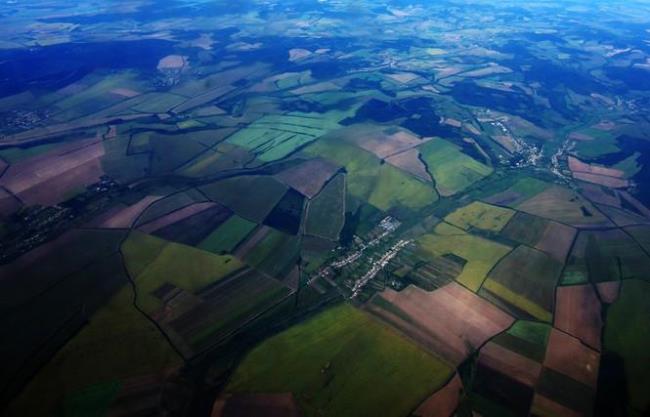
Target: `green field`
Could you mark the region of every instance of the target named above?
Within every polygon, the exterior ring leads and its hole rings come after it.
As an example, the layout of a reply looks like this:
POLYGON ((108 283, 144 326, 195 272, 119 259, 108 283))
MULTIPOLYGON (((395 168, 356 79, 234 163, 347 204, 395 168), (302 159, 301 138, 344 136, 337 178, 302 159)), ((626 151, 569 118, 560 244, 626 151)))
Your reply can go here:
POLYGON ((345 219, 344 213, 345 199, 345 175, 339 173, 324 187, 318 195, 313 198, 309 204, 308 215, 306 222, 306 233, 311 235, 325 238, 333 241, 337 241, 345 219))
POLYGON ((639 158, 641 157, 641 153, 635 151, 634 154, 615 164, 613 168, 621 170, 625 173, 625 178, 630 178, 634 176, 640 172, 643 167, 643 165, 639 163, 639 158))
POLYGON ((136 227, 151 221, 197 202, 202 202, 206 200, 204 196, 195 189, 190 189, 188 190, 174 193, 154 202, 143 211, 137 220, 136 227))
POLYGON ((240 261, 229 255, 220 256, 188 246, 162 240, 155 237, 135 232, 123 243, 122 250, 128 271, 136 283, 138 291, 138 306, 148 312, 153 312, 162 306, 162 302, 151 293, 164 284, 169 283, 190 292, 196 292, 204 287, 217 281, 230 273, 243 267, 240 261))
POLYGON ((509 209, 491 205, 478 201, 458 209, 444 219, 449 223, 465 230, 474 227, 485 230, 497 232, 501 231, 513 216, 516 212, 509 209))
POLYGON ((486 202, 495 204, 504 205, 511 207, 515 207, 529 198, 535 196, 548 188, 550 184, 531 177, 520 177, 511 184, 507 176, 504 182, 510 184, 508 187, 490 195, 484 199, 486 202))
POLYGON ((289 289, 276 280, 249 268, 221 285, 213 286, 205 293, 200 294, 203 298, 203 303, 177 320, 170 323, 173 328, 194 348, 201 348, 223 335, 232 332, 252 317, 266 310, 281 300, 289 293, 289 289))
POLYGON ((650 390, 650 352, 648 348, 650 344, 650 329, 648 325, 650 321, 650 283, 638 280, 627 280, 622 283, 622 287, 619 299, 608 309, 604 335, 604 351, 613 353, 621 359, 627 379, 627 388, 631 417, 640 417, 650 406, 650 398, 648 394, 650 390))
POLYGON ((249 264, 267 273, 272 276, 276 276, 287 271, 296 262, 300 248, 300 240, 295 236, 289 235, 271 228, 270 233, 256 245, 254 249, 245 256, 245 261, 249 264))
POLYGON ((377 208, 384 211, 396 206, 401 206, 413 209, 419 209, 435 202, 438 198, 437 194, 431 186, 388 164, 384 164, 372 154, 338 139, 327 138, 319 141, 307 148, 306 152, 312 155, 319 156, 345 166, 347 173, 347 188, 350 194, 373 205, 377 208))
POLYGON ((184 165, 207 149, 207 146, 197 141, 188 140, 180 135, 154 135, 149 142, 151 149, 151 170, 152 174, 161 174, 168 173, 184 165))
POLYGON ((477 291, 490 270, 496 263, 510 251, 510 247, 476 236, 467 233, 461 229, 446 223, 442 223, 435 227, 434 233, 422 235, 417 241, 420 248, 427 254, 433 256, 441 256, 447 254, 453 254, 462 258, 467 262, 464 267, 462 273, 455 279, 460 283, 473 291, 477 291))
POLYGON ((447 196, 455 194, 463 190, 492 173, 492 168, 485 165, 464 154, 459 147, 447 141, 440 139, 435 139, 426 143, 419 147, 422 156, 433 176, 436 183, 436 187, 442 196, 447 196))
POLYGON ((138 112, 149 113, 165 113, 171 110, 172 108, 186 100, 186 98, 178 95, 159 92, 153 92, 148 94, 146 100, 145 100, 130 108, 138 112))
POLYGON ((513 326, 504 333, 500 334, 494 338, 494 342, 508 349, 538 362, 543 362, 551 326, 547 324, 532 321, 518 320, 513 326))
MULTIPOLYGON (((118 380, 161 372, 182 363, 180 358, 152 323, 133 307, 133 293, 131 287, 126 286, 90 318, 90 322, 49 361, 16 399, 9 410, 9 415, 18 417, 28 415, 41 416, 50 415, 62 398, 74 402, 75 398, 84 393, 91 385, 112 383, 118 380)), ((101 395, 94 398, 97 402, 90 407, 99 411, 107 406, 105 398, 101 395)))
POLYGON ((633 238, 622 230, 616 229, 600 231, 583 231, 579 234, 565 269, 562 284, 584 283, 589 279, 595 282, 613 281, 632 278, 647 279, 647 266, 650 262, 650 258, 646 255, 638 242, 643 243, 645 227, 635 227, 625 229, 631 232, 633 238))
POLYGON ((111 90, 119 88, 129 88, 137 90, 142 90, 137 79, 139 75, 134 71, 124 71, 112 74, 105 74, 101 76, 91 75, 83 79, 81 82, 89 86, 81 91, 72 94, 58 101, 54 104, 56 108, 61 111, 54 116, 56 120, 61 121, 71 120, 86 115, 100 111, 108 107, 121 101, 127 102, 129 100, 110 93, 111 90))
POLYGON ((523 311, 540 320, 551 321, 553 308, 555 288, 560 273, 562 269, 562 264, 554 260, 548 255, 542 252, 526 246, 518 246, 493 269, 482 287, 482 291, 486 291, 500 300, 523 311))
POLYGON ((448 379, 452 370, 440 360, 419 349, 416 345, 398 335, 366 314, 346 304, 332 308, 265 341, 250 352, 234 373, 226 390, 230 392, 293 392, 306 416, 356 417, 366 415, 370 416, 397 417, 408 415, 422 401, 448 379))
POLYGON ((543 236, 545 230, 548 224, 548 221, 537 216, 522 212, 516 212, 515 216, 513 217, 501 231, 501 235, 507 238, 526 245, 531 246, 536 245, 543 236))
POLYGON ((65 399, 62 414, 66 417, 99 417, 104 416, 107 412, 109 407, 123 386, 119 380, 115 380, 101 383, 94 384, 84 389, 65 399))
POLYGON ((37 145, 26 148, 18 147, 12 147, 0 149, 0 157, 5 161, 10 164, 14 164, 22 160, 42 154, 55 149, 62 144, 58 143, 46 143, 48 144, 37 145))
POLYGON ((250 126, 239 131, 227 139, 228 143, 234 144, 250 150, 255 154, 260 161, 267 162, 281 159, 324 134, 329 130, 335 128, 339 119, 335 114, 329 114, 325 116, 319 114, 303 113, 293 113, 284 115, 267 115, 254 122, 250 126))
POLYGON ((206 237, 198 246, 198 248, 215 253, 219 253, 223 251, 230 252, 258 225, 234 214, 225 222, 206 237))
POLYGON ((201 190, 210 198, 226 206, 242 217, 256 223, 261 223, 284 195, 288 187, 269 176, 240 176, 222 180, 202 187, 201 190), (242 190, 248 190, 252 192, 242 192, 242 190))
POLYGON ((612 133, 592 128, 588 128, 579 131, 578 133, 589 135, 594 138, 594 140, 576 141, 575 152, 582 158, 591 159, 599 156, 617 152, 620 151, 616 138, 612 133))

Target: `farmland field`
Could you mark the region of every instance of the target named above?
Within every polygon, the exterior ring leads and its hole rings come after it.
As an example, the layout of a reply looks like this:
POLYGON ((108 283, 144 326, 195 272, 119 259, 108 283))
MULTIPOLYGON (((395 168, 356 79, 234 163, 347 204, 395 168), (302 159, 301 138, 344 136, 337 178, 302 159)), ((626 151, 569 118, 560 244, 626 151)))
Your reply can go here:
POLYGON ((648 409, 648 399, 645 389, 648 385, 648 379, 650 374, 647 345, 650 335, 645 324, 650 316, 650 311, 648 307, 647 298, 650 291, 650 284, 637 280, 630 280, 623 283, 620 298, 608 311, 604 334, 604 352, 613 354, 620 358, 619 366, 623 366, 623 372, 630 383, 628 387, 629 408, 631 415, 641 415, 642 410, 648 409))
POLYGON ((336 126, 335 114, 324 117, 318 115, 297 113, 288 115, 276 116, 266 116, 256 121, 251 125, 231 136, 227 142, 249 149, 260 160, 266 162, 280 159, 294 152, 301 147, 313 141, 336 126))
POLYGON ((268 340, 250 352, 235 372, 226 390, 230 392, 293 392, 306 415, 343 416, 356 416, 368 410, 373 414, 380 414, 384 416, 401 416, 413 409, 432 392, 443 385, 451 373, 451 369, 439 359, 423 351, 385 326, 374 321, 370 316, 347 305, 342 305, 333 308, 268 340))
POLYGON ((166 417, 649 417, 648 316, 650 253, 650 7, 649 1, 532 0, 528 1, 266 1, 144 0, 77 2, 0 0, 0 356, 0 417, 166 417))
POLYGON ((447 222, 462 229, 466 230, 471 227, 475 227, 480 229, 497 232, 504 228, 515 213, 515 211, 496 206, 492 206, 481 202, 474 202, 469 205, 456 210, 445 218, 447 222))
POLYGON ((452 364, 457 366, 490 338, 508 328, 514 320, 506 313, 459 285, 453 282, 431 292, 411 286, 400 292, 388 290, 375 297, 368 306, 371 312, 394 326, 420 344, 452 364), (448 317, 448 321, 442 322, 437 318, 448 317), (449 321, 454 321, 451 326, 449 321))
POLYGON ((126 266, 134 280, 139 293, 138 304, 145 311, 152 312, 161 306, 160 300, 153 295, 154 291, 165 284, 169 283, 191 292, 197 291, 208 285, 241 268, 243 264, 234 257, 227 255, 220 256, 183 245, 140 234, 135 232, 124 243, 122 249, 125 259, 126 266))
POLYGON ((26 409, 35 414, 41 414, 55 405, 59 396, 74 395, 89 385, 110 382, 134 376, 166 371, 181 364, 181 359, 151 323, 132 306, 133 294, 129 287, 124 287, 105 306, 90 318, 90 324, 82 330, 76 338, 62 349, 43 370, 41 374, 28 385, 25 392, 13 403, 17 410, 26 409), (143 359, 134 365, 130 359, 135 354, 143 359), (33 395, 39 395, 39 402, 32 401, 33 395))
POLYGON ((228 207, 237 214, 251 221, 258 222, 262 222, 272 209, 280 200, 288 188, 270 177, 262 176, 243 176, 226 179, 200 188, 210 198, 228 207), (239 190, 246 189, 256 189, 256 193, 244 194, 239 190))
POLYGON ((385 210, 395 205, 403 206, 414 209, 418 209, 437 201, 437 195, 430 185, 419 180, 390 165, 384 164, 370 153, 345 143, 329 139, 320 141, 306 149, 309 154, 316 155, 343 165, 347 171, 347 188, 352 195, 366 201, 381 210, 385 210))
POLYGON ((542 252, 525 246, 519 246, 500 261, 490 273, 481 290, 503 302, 525 312, 532 317, 545 321, 550 321, 552 316, 554 297, 554 289, 561 271, 562 265, 542 252))
POLYGON ((216 253, 223 251, 231 252, 257 225, 239 216, 232 216, 224 223, 211 232, 198 246, 201 249, 216 253))
POLYGON ((435 139, 419 147, 423 158, 433 175, 438 192, 444 196, 453 195, 461 191, 492 173, 492 169, 461 152, 457 146, 451 143, 441 139, 435 139))
POLYGON ((545 355, 546 347, 551 326, 548 324, 538 322, 517 320, 511 328, 495 337, 493 341, 503 347, 542 364, 545 355))
POLYGON ((338 240, 339 234, 343 226, 344 221, 345 197, 345 183, 346 177, 342 174, 337 174, 322 190, 318 195, 313 198, 309 204, 308 215, 305 226, 306 233, 311 235, 318 236, 335 241, 338 240))
POLYGON ((257 242, 252 250, 246 253, 244 259, 247 263, 256 267, 272 276, 276 276, 286 272, 297 260, 299 248, 299 242, 297 237, 272 229, 265 235, 261 241, 257 242))
POLYGON ((592 204, 570 190, 555 186, 542 192, 518 205, 516 209, 544 218, 579 227, 582 226, 606 226, 611 224, 592 204))
POLYGON ((511 250, 508 246, 469 234, 458 228, 442 222, 434 230, 433 234, 425 234, 418 239, 418 244, 422 251, 430 255, 437 255, 453 254, 467 261, 462 272, 455 280, 473 291, 478 291, 487 275, 494 265, 511 250))

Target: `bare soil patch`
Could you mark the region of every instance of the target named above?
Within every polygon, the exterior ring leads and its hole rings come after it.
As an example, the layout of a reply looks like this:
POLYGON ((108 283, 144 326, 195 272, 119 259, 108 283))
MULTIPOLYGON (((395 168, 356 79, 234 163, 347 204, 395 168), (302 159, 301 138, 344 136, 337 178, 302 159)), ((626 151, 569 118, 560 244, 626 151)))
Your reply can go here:
POLYGON ((556 329, 552 329, 549 337, 544 366, 563 374, 592 388, 596 388, 599 366, 600 354, 596 351, 581 343, 580 340, 556 329))
POLYGON ((556 294, 556 304, 554 324, 557 328, 576 337, 596 350, 600 350, 601 345, 600 341, 601 332, 603 324, 601 317, 601 305, 595 290, 591 285, 577 285, 573 286, 568 286, 558 287, 556 294))
POLYGON ((427 292, 413 285, 400 292, 389 290, 375 296, 382 300, 375 300, 367 305, 371 311, 436 354, 457 366, 475 349, 481 346, 485 341, 509 327, 515 319, 510 316, 487 301, 456 283, 452 282, 432 292, 427 292))

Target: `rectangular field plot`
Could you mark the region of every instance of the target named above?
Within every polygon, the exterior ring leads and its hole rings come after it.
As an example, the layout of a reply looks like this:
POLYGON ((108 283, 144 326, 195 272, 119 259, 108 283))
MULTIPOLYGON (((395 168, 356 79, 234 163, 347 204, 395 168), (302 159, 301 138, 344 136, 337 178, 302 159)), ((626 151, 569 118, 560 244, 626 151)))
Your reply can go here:
POLYGON ((542 252, 526 246, 518 246, 517 248, 501 260, 490 273, 483 285, 480 294, 514 308, 513 312, 524 313, 521 318, 534 317, 540 320, 551 321, 554 299, 554 291, 562 268, 562 264, 553 259, 548 255, 542 252))
POLYGON ((600 351, 601 345, 602 318, 601 305, 597 292, 592 285, 574 285, 558 287, 556 293, 556 304, 554 322, 555 327, 579 339, 585 344, 595 349, 600 351))
POLYGON ((330 181, 322 190, 319 194, 312 199, 309 204, 305 230, 307 234, 324 238, 333 241, 337 241, 345 220, 345 174, 338 174, 335 178, 330 181))
POLYGON ((516 208, 520 210, 543 218, 578 227, 603 226, 612 226, 611 222, 587 200, 569 189, 557 186, 551 186, 551 187, 518 205, 516 208))
POLYGON ((506 237, 515 241, 538 249, 550 255, 559 262, 565 262, 566 258, 575 238, 577 232, 575 228, 559 223, 547 220, 522 212, 518 212, 502 231, 502 236, 506 237))
POLYGON ((3 385, 3 395, 15 395, 23 384, 27 384, 36 371, 69 342, 84 326, 88 318, 93 316, 105 306, 128 282, 118 251, 120 242, 125 236, 125 231, 105 230, 72 230, 55 240, 40 246, 18 258, 9 264, 0 266, 0 302, 3 312, 0 322, 1 331, 14 335, 4 340, 0 347, 0 352, 5 359, 0 364, 0 371, 5 378, 3 385))
POLYGON ((200 188, 209 198, 226 206, 240 216, 257 223, 261 223, 286 193, 288 187, 269 176, 239 176, 215 182, 200 188), (254 190, 254 192, 242 192, 242 190, 254 190))
POLYGON ((451 364, 457 366, 470 354, 481 346, 485 341, 508 328, 514 320, 511 316, 456 283, 451 283, 430 293, 411 285, 400 292, 388 290, 378 294, 367 304, 366 308, 451 364))
POLYGON ((354 417, 362 415, 379 415, 387 417, 400 417, 412 411, 435 390, 441 387, 450 376, 453 371, 440 360, 420 349, 414 344, 364 313, 348 305, 341 305, 332 308, 265 341, 250 352, 235 371, 226 389, 227 392, 292 392, 301 407, 309 415, 317 413, 325 417, 354 417))
POLYGON ((485 202, 502 206, 508 206, 514 208, 526 200, 542 192, 551 186, 550 184, 531 177, 524 177, 519 179, 506 189, 495 193, 484 199, 485 202))
POLYGON ((195 297, 185 296, 179 292, 166 299, 165 307, 162 312, 161 320, 169 326, 194 350, 200 349, 210 343, 225 337, 252 318, 277 303, 289 294, 289 290, 278 281, 262 274, 252 269, 245 269, 197 293, 195 297))
MULTIPOLYGON (((66 343, 30 382, 13 403, 13 407, 20 408, 24 414, 27 409, 29 415, 48 415, 50 411, 58 408, 63 400, 72 401, 75 395, 83 395, 83 391, 97 389, 97 385, 112 381, 119 386, 131 378, 149 377, 166 373, 182 365, 182 359, 174 350, 154 325, 141 314, 133 305, 133 290, 125 284, 103 307, 89 317, 89 321, 84 326, 74 337, 66 343), (33 401, 36 396, 39 400, 33 401)), ((100 412, 104 410, 93 409, 100 412)))
POLYGON ((534 388, 542 369, 542 365, 492 342, 488 342, 481 350, 479 354, 475 379, 472 391, 500 405, 517 416, 527 415, 533 398, 534 388))
POLYGON ((293 189, 289 189, 282 198, 268 214, 263 223, 276 229, 292 235, 296 235, 301 227, 302 217, 305 201, 305 197, 293 189))
POLYGON ((129 236, 122 246, 126 266, 135 283, 138 290, 138 306, 147 312, 152 313, 162 307, 163 303, 160 298, 154 292, 166 283, 191 293, 198 291, 214 283, 244 266, 241 262, 232 256, 226 255, 221 256, 187 246, 167 241, 154 237, 135 232, 129 236))
MULTIPOLYGON (((639 415, 650 406, 650 399, 648 395, 648 388, 650 384, 650 363, 648 349, 650 342, 650 333, 647 329, 650 318, 650 304, 648 300, 650 296, 650 283, 639 280, 627 280, 622 282, 619 299, 609 308, 603 337, 604 347, 602 366, 604 370, 614 369, 627 379, 628 390, 625 396, 631 411, 639 415)), ((613 390, 619 386, 617 382, 613 381, 606 385, 613 390)))
POLYGON ((339 166, 323 159, 315 158, 306 161, 297 166, 288 169, 276 175, 277 179, 309 198, 313 198, 332 177, 340 170, 339 166))
POLYGON ((422 156, 434 178, 438 192, 443 196, 448 196, 453 195, 463 190, 492 173, 493 169, 475 160, 461 151, 459 147, 447 141, 440 139, 435 139, 419 147, 422 156))
POLYGON ((578 236, 573 248, 563 275, 562 284, 585 283, 588 279, 596 283, 633 278, 648 279, 647 272, 650 259, 635 240, 623 231, 619 229, 601 231, 582 231, 578 236))
POLYGON ((106 154, 102 141, 93 138, 62 145, 42 154, 22 160, 9 166, 0 178, 0 185, 19 197, 25 204, 30 205, 38 204, 51 205, 64 201, 71 192, 82 189, 89 185, 99 181, 101 176, 105 174, 100 160, 106 154))
POLYGON ((458 282, 473 291, 478 291, 488 273, 495 264, 512 249, 508 246, 467 233, 461 229, 446 223, 441 223, 435 228, 433 233, 423 235, 417 240, 418 246, 422 252, 431 256, 440 256, 452 254, 461 258, 466 261, 461 274, 456 278, 458 282))
POLYGON ((232 252, 239 243, 250 234, 257 225, 256 224, 234 214, 226 221, 209 234, 197 247, 214 253, 219 253, 223 251, 228 252, 232 252))
POLYGON ((509 209, 491 205, 477 201, 458 209, 444 218, 447 222, 462 229, 467 230, 473 226, 479 229, 497 232, 501 230, 509 221, 516 212, 509 209))
MULTIPOLYGON (((255 242, 253 247, 247 250, 244 259, 248 264, 257 268, 272 276, 284 277, 297 261, 300 247, 300 241, 298 237, 291 235, 269 228, 268 233, 264 234, 260 241, 255 242)), ((245 242, 242 247, 246 246, 250 242, 245 242)), ((255 234, 249 240, 255 240, 255 234)))
POLYGON ((267 162, 281 159, 316 139, 337 126, 337 120, 332 120, 316 114, 309 114, 295 113, 284 115, 268 115, 254 122, 249 126, 237 132, 227 139, 228 142, 250 150, 260 161, 267 162))
POLYGON ((551 328, 551 324, 522 320, 518 320, 514 325, 505 332, 498 335, 493 339, 493 342, 511 351, 530 359, 535 362, 542 363, 544 359, 549 335, 551 328))
POLYGON ((318 156, 328 159, 344 166, 347 172, 347 189, 351 195, 367 202, 379 209, 385 211, 393 207, 400 206, 416 210, 433 203, 438 200, 438 195, 431 185, 416 178, 388 164, 383 163, 372 154, 341 140, 328 138, 320 140, 307 148, 305 152, 311 155, 318 156))

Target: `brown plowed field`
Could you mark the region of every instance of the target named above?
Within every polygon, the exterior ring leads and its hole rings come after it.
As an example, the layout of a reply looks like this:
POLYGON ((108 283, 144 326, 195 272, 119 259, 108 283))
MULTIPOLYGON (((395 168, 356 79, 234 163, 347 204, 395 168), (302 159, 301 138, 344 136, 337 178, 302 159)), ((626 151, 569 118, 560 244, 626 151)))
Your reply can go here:
POLYGON ((314 197, 321 190, 324 185, 340 168, 340 167, 322 159, 311 159, 295 167, 290 168, 280 173, 276 176, 278 180, 309 198, 314 197))
POLYGON ((11 165, 0 179, 0 185, 11 191, 27 204, 36 204, 51 205, 62 201, 70 191, 89 185, 98 181, 103 174, 100 158, 104 155, 104 148, 102 142, 94 139, 81 141, 70 145, 64 145, 53 151, 11 165))
POLYGON ((596 286, 601 299, 603 303, 611 304, 615 302, 618 298, 620 289, 620 281, 611 281, 607 282, 596 283, 596 286))
POLYGON ((479 360, 479 364, 490 368, 509 377, 514 380, 530 387, 534 387, 541 372, 541 364, 492 342, 488 342, 480 351, 479 360))
POLYGON ((141 213, 150 205, 161 198, 163 197, 161 196, 148 195, 137 202, 127 207, 118 210, 108 217, 99 222, 98 227, 107 228, 130 228, 141 213))
POLYGON ((555 327, 578 338, 583 342, 597 350, 600 350, 601 342, 600 344, 602 326, 601 311, 601 305, 597 295, 594 289, 591 285, 577 285, 571 286, 558 287, 556 294, 555 327))
POLYGON ((574 157, 570 156, 568 158, 569 166, 570 170, 575 173, 580 172, 597 175, 619 178, 624 178, 625 174, 623 171, 616 169, 598 166, 589 164, 581 161, 574 157))
POLYGON ((600 355, 598 352, 581 343, 579 339, 573 337, 554 328, 551 331, 544 363, 544 366, 565 375, 590 387, 595 388, 597 383, 600 355))
POLYGON ((618 207, 621 208, 621 201, 620 196, 611 190, 607 190, 600 186, 595 184, 586 183, 582 183, 580 186, 582 195, 589 200, 595 203, 618 207))
POLYGON ((549 222, 542 235, 539 241, 535 244, 535 248, 545 252, 550 255, 556 260, 563 263, 567 256, 577 232, 577 230, 563 224, 551 221, 549 222))
POLYGON ((416 149, 409 149, 409 150, 399 153, 386 159, 386 162, 425 181, 431 182, 432 180, 424 164, 419 157, 419 151, 416 149))
POLYGON ((432 292, 428 292, 412 285, 399 293, 388 289, 375 297, 383 299, 368 304, 368 309, 449 362, 457 366, 475 349, 481 346, 485 341, 509 327, 514 319, 503 311, 456 283, 452 282, 432 292))
POLYGON ((390 156, 417 147, 432 138, 427 138, 421 139, 417 136, 405 130, 401 130, 395 133, 386 133, 383 128, 375 126, 355 126, 345 129, 342 133, 345 139, 359 147, 372 153, 380 159, 384 159, 390 156))
POLYGON ((458 407, 459 399, 463 389, 463 385, 461 379, 457 373, 456 373, 449 383, 426 399, 416 410, 413 414, 419 417, 450 417, 456 409, 458 407))

